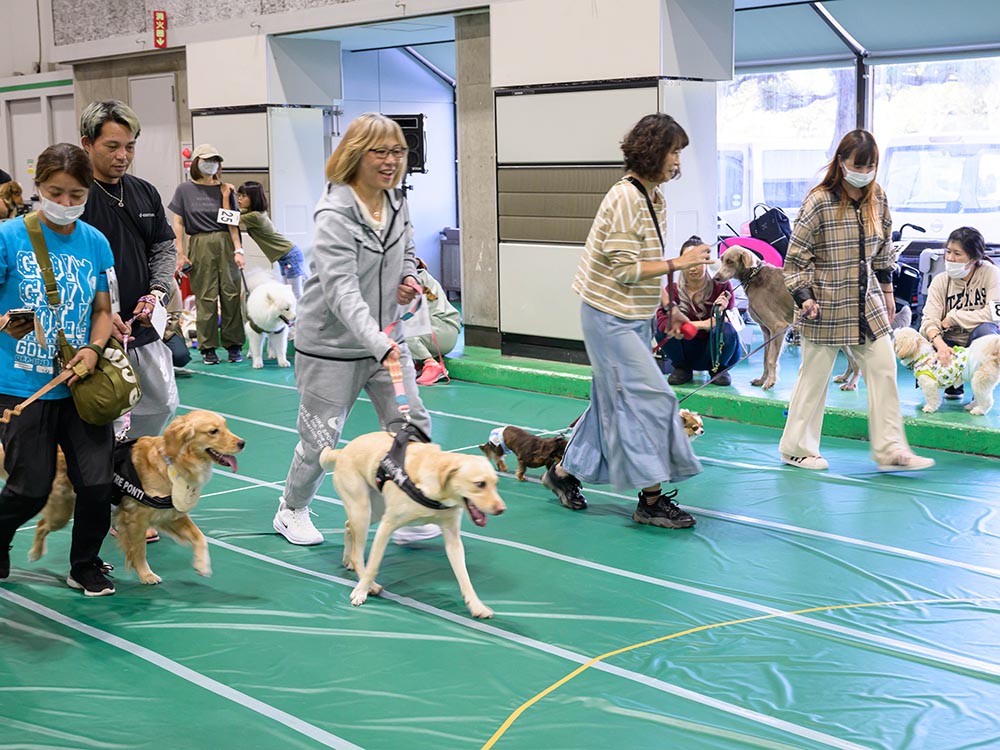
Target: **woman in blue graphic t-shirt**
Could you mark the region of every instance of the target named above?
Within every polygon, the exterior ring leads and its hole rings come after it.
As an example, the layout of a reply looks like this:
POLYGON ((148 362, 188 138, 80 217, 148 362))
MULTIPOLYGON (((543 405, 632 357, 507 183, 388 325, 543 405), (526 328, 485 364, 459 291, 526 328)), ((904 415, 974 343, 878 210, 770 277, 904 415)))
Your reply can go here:
MULTIPOLYGON (((38 216, 58 287, 60 305, 50 306, 23 216, 0 225, 0 326, 0 409, 10 409, 36 392, 58 374, 54 366, 57 333, 61 329, 78 352, 66 367, 82 362, 92 373, 111 333, 111 307, 107 271, 114 265, 109 243, 99 231, 77 219, 82 214, 94 175, 86 153, 77 146, 63 143, 47 147, 36 160, 36 187, 41 200, 38 216), (34 319, 8 315, 16 307, 34 311, 34 319)), ((76 496, 68 585, 92 597, 115 593, 98 553, 110 526, 113 427, 87 424, 78 415, 67 384, 54 388, 0 428, 6 484, 0 492, 0 580, 9 577, 11 543, 17 528, 41 510, 50 492, 56 470, 57 448, 61 448, 76 496)))

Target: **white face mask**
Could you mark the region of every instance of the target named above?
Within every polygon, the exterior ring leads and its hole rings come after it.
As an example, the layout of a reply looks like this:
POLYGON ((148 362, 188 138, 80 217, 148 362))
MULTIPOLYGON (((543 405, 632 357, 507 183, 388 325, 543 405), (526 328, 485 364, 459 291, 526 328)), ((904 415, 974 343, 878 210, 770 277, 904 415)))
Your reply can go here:
POLYGON ((963 279, 968 275, 971 270, 971 263, 965 263, 946 261, 945 266, 945 270, 948 277, 958 280, 963 279))
POLYGON ((65 206, 42 196, 40 200, 40 207, 46 218, 53 223, 60 226, 66 226, 71 224, 82 216, 86 207, 85 203, 74 206, 65 206))
POLYGON ((220 163, 216 161, 200 161, 198 168, 202 173, 208 176, 214 176, 218 171, 220 163))
POLYGON ((843 167, 844 171, 844 180, 850 185, 857 188, 863 188, 870 184, 875 179, 875 170, 865 173, 851 171, 843 167))

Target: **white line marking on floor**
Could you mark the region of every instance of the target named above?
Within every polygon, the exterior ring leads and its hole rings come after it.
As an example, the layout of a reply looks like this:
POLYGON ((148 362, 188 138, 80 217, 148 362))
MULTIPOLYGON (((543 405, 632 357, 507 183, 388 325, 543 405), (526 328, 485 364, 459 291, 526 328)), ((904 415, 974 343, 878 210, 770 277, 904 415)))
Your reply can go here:
MULTIPOLYGON (((698 456, 701 462, 722 466, 760 471, 781 472, 803 472, 799 468, 780 465, 764 465, 698 456)), ((987 506, 1000 508, 1000 501, 926 489, 921 487, 920 495, 980 503, 987 506)), ((846 482, 886 489, 886 485, 862 478, 827 472, 813 472, 813 476, 820 481, 846 482)), ((296 390, 294 386, 270 383, 238 377, 192 370, 188 373, 231 380, 269 387, 296 390)), ((430 411, 431 414, 462 420, 499 426, 495 421, 437 411, 430 411)), ((566 428, 552 429, 526 426, 522 427, 539 435, 563 433, 566 428)), ((270 425, 280 430, 289 429, 275 425, 270 425)), ((371 401, 362 397, 360 401, 371 401)))
POLYGON ((156 652, 132 642, 74 619, 48 607, 4 589, 0 589, 0 597, 14 604, 76 631, 137 657, 184 680, 279 723, 327 747, 339 750, 363 750, 359 746, 193 670, 156 652))
MULTIPOLYGON (((765 614, 772 614, 784 611, 750 601, 598 563, 519 542, 486 536, 471 532, 462 531, 461 535, 466 538, 512 548, 578 566, 716 601, 765 614)), ((825 630, 860 641, 864 641, 889 651, 909 653, 951 667, 958 667, 995 677, 1000 676, 1000 665, 866 632, 861 630, 797 615, 783 618, 804 624, 813 629, 825 630)), ((315 500, 335 505, 342 506, 342 501, 328 496, 316 495, 315 500)), ((239 475, 242 480, 253 482, 263 486, 275 486, 271 483, 239 475)))
MULTIPOLYGON (((801 737, 843 750, 867 750, 863 746, 789 722, 769 716, 717 699, 626 669, 599 662, 591 667, 670 694, 801 737)), ((394 594, 384 589, 379 597, 448 621, 578 664, 586 664, 591 658, 567 649, 555 646, 464 616, 454 614, 411 598, 394 594)), ((355 581, 305 568, 285 561, 208 537, 208 543, 263 562, 354 589, 355 581)))
MULTIPOLYGON (((296 391, 297 387, 280 384, 268 383, 251 379, 206 372, 190 370, 185 372, 193 374, 229 380, 256 385, 296 391)), ((498 427, 497 421, 465 415, 427 409, 428 413, 432 415, 490 425, 498 427)), ((540 433, 552 432, 554 431, 526 427, 525 429, 540 433)), ((370 399, 359 395, 357 401, 371 403, 370 399)))
MULTIPOLYGON (((847 536, 742 515, 707 509, 687 504, 681 504, 682 508, 692 513, 725 521, 781 531, 797 535, 838 542, 847 545, 895 555, 922 562, 927 562, 953 568, 962 569, 1000 579, 1000 569, 927 554, 921 552, 847 536)), ((233 478, 238 478, 258 486, 281 487, 279 485, 239 474, 232 474, 224 470, 213 468, 213 473, 233 478)), ((604 496, 614 499, 632 502, 632 497, 608 491, 587 487, 587 494, 604 496)), ((316 495, 317 500, 341 504, 337 499, 316 495)), ((540 484, 540 480, 534 477, 527 477, 525 481, 540 484)), ((515 476, 512 471, 500 475, 511 478, 515 476)))
MULTIPOLYGON (((1000 501, 926 489, 922 484, 918 490, 914 487, 891 488, 884 484, 867 479, 824 471, 810 471, 809 476, 818 480, 858 484, 884 490, 899 489, 916 492, 923 496, 931 496, 955 500, 970 501, 993 507, 1000 508, 1000 501)), ((785 473, 791 472, 801 474, 807 471, 800 468, 784 465, 764 465, 698 456, 699 460, 705 463, 736 468, 741 468, 761 471, 785 473)), ((872 472, 877 471, 873 467, 872 472)))

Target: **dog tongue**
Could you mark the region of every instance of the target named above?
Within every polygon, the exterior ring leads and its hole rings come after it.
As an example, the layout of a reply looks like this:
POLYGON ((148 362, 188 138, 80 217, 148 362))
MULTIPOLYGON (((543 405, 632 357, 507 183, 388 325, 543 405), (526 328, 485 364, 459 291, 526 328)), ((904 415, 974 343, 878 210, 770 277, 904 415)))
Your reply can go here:
POLYGON ((470 516, 476 526, 483 527, 486 525, 487 521, 486 515, 472 503, 466 501, 466 506, 470 516))
POLYGON ((238 463, 236 457, 231 455, 222 455, 220 461, 221 464, 226 465, 230 467, 232 472, 236 472, 238 467, 238 463))

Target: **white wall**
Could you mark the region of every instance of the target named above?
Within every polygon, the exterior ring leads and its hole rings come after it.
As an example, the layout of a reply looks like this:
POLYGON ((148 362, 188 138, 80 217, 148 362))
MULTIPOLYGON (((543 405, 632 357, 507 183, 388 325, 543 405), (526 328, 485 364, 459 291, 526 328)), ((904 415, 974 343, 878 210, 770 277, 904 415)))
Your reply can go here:
POLYGON ((493 88, 538 84, 657 76, 660 68, 660 0, 514 0, 492 5, 490 11, 491 49, 491 75, 493 88))
MULTIPOLYGON (((1 0, 0 7, 2 14, 2 30, 0 30, 0 78, 34 73, 34 64, 40 60, 36 0, 1 0)), ((43 61, 42 70, 48 70, 43 61)))
MULTIPOLYGON (((191 110, 231 106, 259 105, 268 103, 267 76, 267 40, 263 35, 222 38, 207 42, 189 43, 186 49, 188 88, 188 105, 191 110)), ((213 143, 221 150, 223 145, 213 143)))
POLYGON ((364 112, 374 111, 386 114, 426 114, 428 174, 411 174, 407 182, 414 187, 408 194, 417 255, 424 259, 433 275, 440 279, 440 229, 457 226, 455 130, 453 102, 454 90, 411 59, 403 51, 393 49, 364 52, 344 52, 342 57, 344 90, 342 129, 353 119, 364 112))

